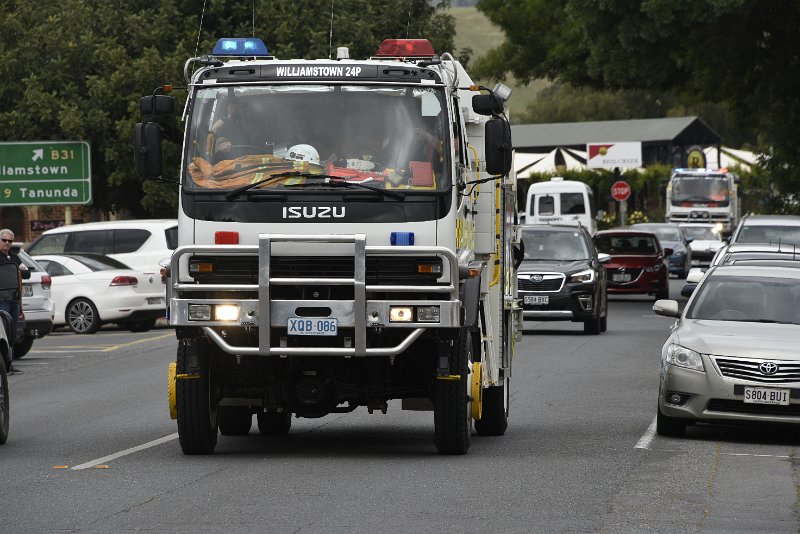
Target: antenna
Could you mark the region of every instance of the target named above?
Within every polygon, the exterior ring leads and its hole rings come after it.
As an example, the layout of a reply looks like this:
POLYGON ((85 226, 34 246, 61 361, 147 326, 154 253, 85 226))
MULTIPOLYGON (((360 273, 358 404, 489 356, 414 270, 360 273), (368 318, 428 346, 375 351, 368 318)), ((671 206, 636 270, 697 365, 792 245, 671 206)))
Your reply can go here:
POLYGON ((332 46, 333 30, 334 8, 334 1, 336 0, 331 0, 331 15, 330 19, 329 42, 329 59, 332 59, 332 46))
POLYGON ((196 46, 195 56, 199 55, 198 54, 199 48, 199 42, 202 28, 203 24, 205 7, 206 7, 206 0, 203 0, 203 5, 201 15, 200 24, 199 26, 197 39, 196 46))

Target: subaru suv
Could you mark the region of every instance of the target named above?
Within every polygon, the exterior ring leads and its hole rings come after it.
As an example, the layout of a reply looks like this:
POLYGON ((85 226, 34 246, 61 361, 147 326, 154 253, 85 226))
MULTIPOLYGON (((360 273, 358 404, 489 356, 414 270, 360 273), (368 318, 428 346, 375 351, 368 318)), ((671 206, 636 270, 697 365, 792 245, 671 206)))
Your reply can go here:
POLYGON ((521 229, 521 238, 524 248, 524 259, 518 270, 518 289, 523 301, 523 317, 530 320, 583 322, 585 333, 598 334, 607 329, 606 272, 602 264, 611 258, 606 254, 598 254, 586 229, 579 225, 524 225, 521 229))

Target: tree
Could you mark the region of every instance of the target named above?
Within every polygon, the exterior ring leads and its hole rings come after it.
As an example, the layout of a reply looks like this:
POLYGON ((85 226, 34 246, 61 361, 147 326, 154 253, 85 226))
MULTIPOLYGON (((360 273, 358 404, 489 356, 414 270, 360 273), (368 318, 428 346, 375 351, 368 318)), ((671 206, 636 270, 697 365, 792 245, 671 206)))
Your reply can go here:
MULTIPOLYGON (((143 182, 134 174, 132 148, 133 125, 142 120, 138 106, 139 98, 166 84, 184 87, 183 68, 187 58, 208 53, 219 37, 258 35, 264 39, 272 53, 280 57, 327 58, 330 47, 349 46, 352 58, 366 57, 374 53, 384 37, 428 37, 438 51, 451 50, 455 31, 453 18, 445 13, 450 1, 444 0, 433 5, 426 1, 358 0, 334 3, 332 44, 330 4, 307 0, 252 0, 246 3, 215 0, 62 0, 58 2, 31 2, 27 0, 0 0, 0 103, 1 140, 11 141, 40 140, 88 140, 92 149, 93 198, 95 207, 104 212, 126 210, 135 216, 175 216, 177 200, 175 188, 156 182, 143 182)), ((183 124, 178 116, 158 121, 164 129, 165 178, 178 178, 183 124)), ((187 91, 176 91, 176 109, 181 109, 187 91)))
POLYGON ((800 14, 800 3, 788 1, 763 2, 756 0, 699 0, 691 2, 675 2, 670 0, 480 0, 477 7, 506 32, 505 42, 475 63, 476 75, 501 78, 509 71, 522 81, 544 78, 598 90, 621 89, 674 92, 678 95, 725 105, 741 125, 754 128, 758 133, 760 148, 771 156, 766 163, 784 192, 794 191, 800 183, 800 131, 796 127, 800 118, 799 86, 800 38, 795 22, 800 14))

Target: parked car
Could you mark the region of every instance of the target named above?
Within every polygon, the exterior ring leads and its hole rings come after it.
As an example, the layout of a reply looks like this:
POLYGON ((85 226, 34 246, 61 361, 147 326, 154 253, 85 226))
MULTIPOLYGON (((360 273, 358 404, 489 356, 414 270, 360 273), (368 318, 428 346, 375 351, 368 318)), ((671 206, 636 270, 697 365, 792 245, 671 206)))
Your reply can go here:
POLYGON ((660 242, 662 247, 670 248, 674 251, 668 258, 669 274, 675 274, 680 278, 685 278, 692 265, 693 257, 691 245, 691 240, 680 225, 672 223, 638 223, 630 226, 631 229, 651 232, 655 234, 660 242))
POLYGON ((66 324, 74 332, 80 334, 94 333, 105 323, 118 323, 135 332, 145 331, 153 328, 157 319, 165 314, 164 288, 159 275, 143 273, 129 269, 119 261, 100 255, 86 254, 36 256, 36 259, 52 277, 52 293, 55 304, 54 325, 66 324))
POLYGON ((658 300, 653 307, 656 314, 679 318, 663 347, 658 400, 657 433, 669 436, 683 436, 687 425, 697 421, 710 423, 761 422, 800 424, 800 399, 793 394, 800 389, 800 358, 796 349, 800 336, 800 269, 788 267, 720 265, 708 269, 682 314, 675 300, 658 300))
POLYGON ((154 219, 152 220, 134 220, 95 222, 58 227, 46 231, 27 248, 27 252, 32 256, 48 254, 101 254, 120 261, 129 268, 148 274, 161 272, 159 262, 170 257, 178 242, 177 219, 154 219))
POLYGON ((745 215, 730 239, 730 243, 757 243, 791 245, 800 246, 800 216, 778 215, 745 215))
POLYGON ((526 225, 521 228, 521 237, 524 248, 524 259, 518 270, 518 289, 523 301, 523 317, 528 319, 583 322, 585 333, 596 334, 607 330, 607 314, 606 273, 602 264, 611 258, 605 254, 598 254, 586 229, 582 226, 526 225))
POLYGON ((22 309, 24 320, 21 333, 16 340, 13 353, 15 359, 21 358, 29 352, 35 339, 40 338, 51 332, 53 328, 54 304, 51 294, 51 278, 42 266, 20 248, 20 244, 13 244, 12 249, 18 256, 23 264, 27 267, 30 277, 22 280, 22 309))
POLYGON ((681 224, 680 226, 687 237, 691 240, 689 244, 691 251, 691 267, 706 267, 710 265, 711 261, 718 250, 726 244, 722 237, 718 224, 704 224, 698 223, 696 224, 681 224))
POLYGON ((673 251, 669 248, 663 248, 655 234, 639 230, 626 229, 600 231, 595 234, 593 240, 598 252, 609 254, 611 258, 605 265, 608 278, 608 294, 648 294, 655 295, 656 299, 668 298, 669 292, 667 258, 673 251))

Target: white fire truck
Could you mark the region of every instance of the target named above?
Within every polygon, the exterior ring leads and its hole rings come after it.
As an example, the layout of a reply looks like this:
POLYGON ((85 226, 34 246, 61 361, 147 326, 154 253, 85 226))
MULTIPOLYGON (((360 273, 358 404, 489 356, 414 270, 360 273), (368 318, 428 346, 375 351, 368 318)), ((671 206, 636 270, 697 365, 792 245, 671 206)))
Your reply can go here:
MULTIPOLYGON (((469 448, 473 429, 479 435, 502 435, 507 428, 511 367, 521 316, 517 295, 516 267, 521 260, 516 231, 516 184, 511 169, 511 138, 503 104, 511 92, 500 84, 491 90, 477 86, 451 54, 437 55, 427 40, 388 40, 367 60, 350 60, 341 48, 337 59, 283 60, 272 57, 259 39, 221 39, 211 54, 186 61, 188 96, 183 116, 186 124, 180 177, 179 244, 168 267, 168 316, 179 340, 176 362, 170 366, 170 412, 177 421, 180 445, 185 454, 210 454, 221 435, 248 435, 254 415, 261 435, 282 435, 290 431, 292 416, 314 418, 361 408, 385 413, 393 398, 405 409, 433 410, 435 445, 442 454, 465 454, 469 448)), ((161 130, 153 118, 173 112, 174 104, 166 86, 141 99, 140 108, 149 118, 135 127, 136 170, 145 178, 161 177, 161 130)))
POLYGON ((714 223, 719 232, 729 236, 738 224, 740 204, 738 189, 739 177, 726 169, 678 168, 672 172, 666 191, 666 222, 681 223, 714 223))

